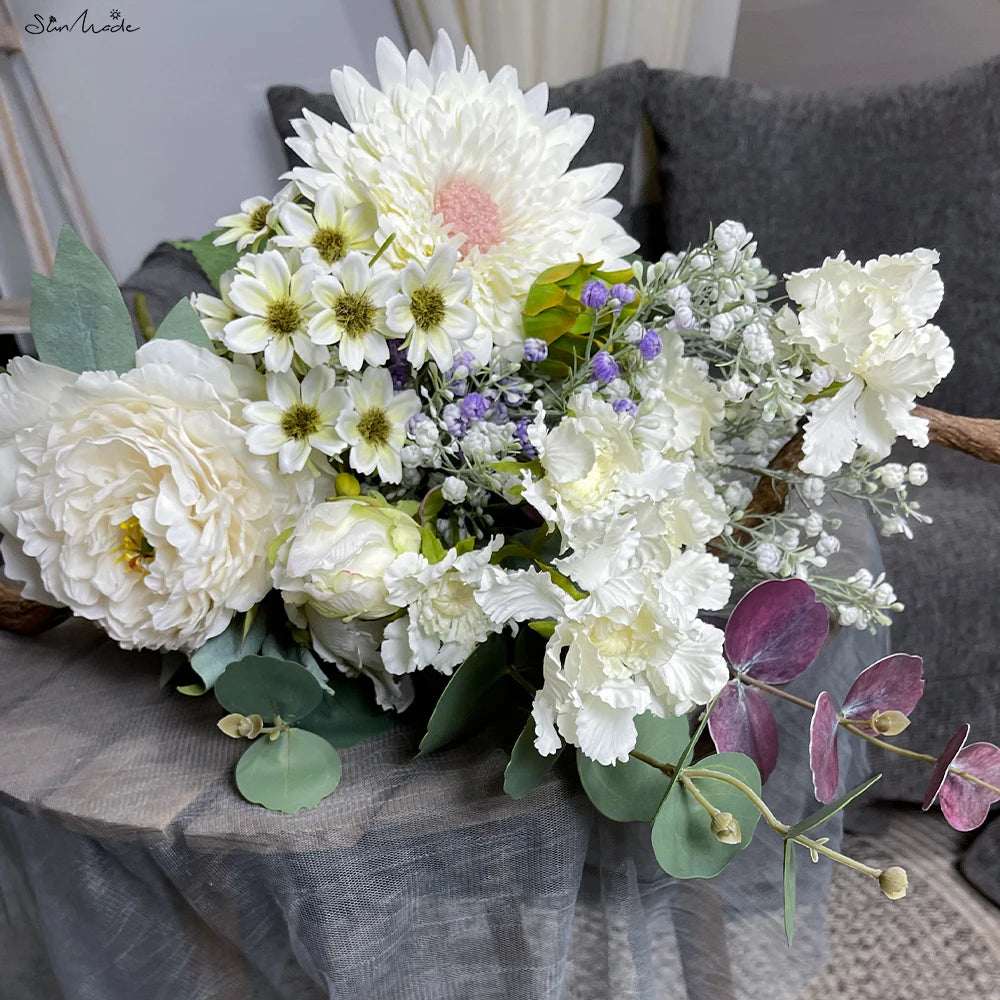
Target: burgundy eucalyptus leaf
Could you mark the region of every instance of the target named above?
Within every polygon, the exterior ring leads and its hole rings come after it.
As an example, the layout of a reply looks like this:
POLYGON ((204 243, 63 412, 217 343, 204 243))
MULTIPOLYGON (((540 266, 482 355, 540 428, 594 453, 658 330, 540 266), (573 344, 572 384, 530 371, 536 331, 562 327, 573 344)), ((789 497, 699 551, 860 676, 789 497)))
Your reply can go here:
POLYGON ((931 780, 926 789, 922 808, 925 812, 930 809, 937 797, 948 774, 948 770, 955 758, 964 746, 970 732, 971 726, 967 723, 960 726, 936 762, 931 780))
POLYGON ((909 716, 921 698, 924 688, 922 673, 922 657, 905 654, 892 654, 875 662, 861 672, 848 691, 842 711, 844 717, 868 733, 875 733, 874 729, 868 724, 875 712, 896 711, 909 716))
POLYGON ((765 581, 752 588, 737 604, 726 627, 724 649, 733 668, 770 684, 786 684, 803 672, 815 659, 829 632, 829 615, 824 605, 816 599, 814 591, 803 580, 791 579, 765 581))
POLYGON ((834 798, 839 780, 839 762, 837 753, 836 742, 839 725, 838 715, 833 700, 825 690, 817 698, 810 726, 810 741, 809 745, 810 763, 816 800, 824 804, 829 802, 834 798))
POLYGON ((726 685, 709 715, 708 728, 718 752, 741 752, 753 759, 761 774, 761 780, 765 782, 777 763, 779 735, 776 722, 766 697, 754 689, 736 681, 731 681, 726 685))
POLYGON ((955 830, 966 831, 976 829, 985 821, 991 805, 1000 799, 1000 795, 955 773, 956 770, 962 770, 995 786, 1000 786, 1000 748, 990 743, 981 742, 965 746, 956 756, 940 790, 940 807, 947 821, 955 830))

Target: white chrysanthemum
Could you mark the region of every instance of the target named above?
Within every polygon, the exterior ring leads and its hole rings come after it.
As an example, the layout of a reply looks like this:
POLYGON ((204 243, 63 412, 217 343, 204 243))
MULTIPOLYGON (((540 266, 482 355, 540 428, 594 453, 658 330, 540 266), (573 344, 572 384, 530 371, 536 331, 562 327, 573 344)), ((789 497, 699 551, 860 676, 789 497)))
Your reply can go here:
POLYGON ((275 372, 288 371, 296 354, 308 365, 323 365, 329 358, 328 347, 312 342, 308 332, 309 321, 319 308, 311 294, 312 285, 319 272, 315 265, 301 265, 293 255, 287 259, 279 250, 268 250, 258 255, 244 255, 230 283, 229 298, 240 317, 226 323, 222 330, 222 342, 235 353, 248 354, 263 352, 265 368, 275 372))
POLYGON ((354 202, 334 185, 327 185, 316 193, 314 205, 311 212, 302 205, 288 202, 279 211, 278 220, 285 233, 273 238, 273 245, 300 249, 304 262, 328 267, 340 261, 352 250, 375 250, 373 235, 376 223, 375 212, 370 204, 354 202))
POLYGON ((418 553, 400 556, 386 572, 385 581, 391 603, 407 608, 407 615, 387 624, 381 652, 386 669, 393 674, 405 674, 430 666, 448 675, 460 664, 492 633, 499 630, 476 601, 475 592, 482 582, 484 571, 494 553, 503 546, 503 536, 496 536, 485 548, 460 554, 454 549, 449 550, 439 563, 431 563, 418 553))
POLYGON ((422 262, 444 242, 459 250, 459 267, 472 273, 469 303, 480 322, 474 350, 482 363, 489 358, 490 339, 503 346, 521 339, 521 307, 534 278, 548 266, 581 256, 615 266, 638 245, 613 218, 621 205, 605 197, 621 175, 621 165, 607 164, 569 170, 569 164, 592 130, 593 118, 562 110, 546 113, 548 91, 544 83, 522 94, 514 68, 504 67, 490 80, 467 49, 459 66, 447 34, 440 32, 428 64, 416 51, 405 57, 385 38, 380 39, 375 52, 380 90, 351 68, 332 72, 332 87, 351 130, 326 123, 313 114, 293 123, 299 135, 288 143, 309 164, 290 173, 310 197, 326 184, 346 185, 373 204, 378 214, 377 242, 396 235, 387 255, 398 267, 413 259, 422 262))
POLYGON ((462 343, 473 336, 476 326, 475 313, 464 303, 473 284, 468 270, 455 271, 457 252, 449 245, 437 249, 425 268, 415 261, 408 262, 400 275, 401 293, 392 297, 387 304, 387 323, 394 332, 406 338, 405 345, 408 362, 415 368, 421 367, 430 355, 441 371, 448 371, 462 343))
POLYGON ((234 365, 184 341, 153 341, 139 349, 136 368, 119 377, 110 372, 89 372, 79 376, 25 358, 11 363, 11 374, 0 377, 0 451, 9 472, 0 488, 0 525, 4 532, 2 547, 8 575, 33 581, 24 594, 37 598, 41 589, 79 616, 97 621, 122 647, 192 651, 225 629, 235 612, 249 610, 270 588, 266 552, 271 542, 295 517, 301 504, 296 490, 312 486, 280 476, 272 459, 255 456, 247 448, 240 416, 246 401, 237 384, 234 365))
POLYGON ((376 471, 384 483, 399 483, 402 476, 401 451, 406 442, 406 422, 420 410, 420 399, 411 389, 394 394, 390 373, 385 369, 368 367, 361 379, 349 378, 346 389, 351 402, 338 419, 336 429, 341 438, 351 446, 349 457, 351 468, 366 475, 376 471))
POLYGON ((397 287, 397 276, 387 268, 370 269, 368 260, 358 251, 352 251, 334 268, 333 273, 319 277, 312 286, 312 293, 321 310, 314 315, 309 324, 309 336, 316 343, 326 345, 338 344, 340 364, 349 371, 359 371, 365 363, 376 366, 382 365, 389 359, 389 349, 385 338, 393 336, 386 324, 386 303, 397 287))
POLYGON ((268 374, 266 382, 267 400, 250 402, 243 410, 244 420, 254 425, 247 430, 247 444, 251 452, 260 455, 277 454, 281 471, 290 475, 304 468, 314 448, 329 456, 336 455, 347 446, 334 429, 335 422, 348 403, 346 391, 336 386, 336 375, 328 367, 311 368, 301 383, 293 372, 268 374))

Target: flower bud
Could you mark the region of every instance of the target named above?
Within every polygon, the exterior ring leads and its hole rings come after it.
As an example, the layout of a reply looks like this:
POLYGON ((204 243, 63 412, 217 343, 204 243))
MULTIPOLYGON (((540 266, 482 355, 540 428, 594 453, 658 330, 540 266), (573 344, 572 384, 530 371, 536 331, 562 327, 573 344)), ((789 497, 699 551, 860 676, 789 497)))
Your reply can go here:
POLYGON ((873 730, 883 735, 894 736, 904 731, 910 724, 909 718, 901 712, 894 710, 874 711, 869 724, 873 730))
POLYGON ((890 899, 899 899, 905 897, 908 885, 907 874, 903 868, 895 866, 882 871, 878 878, 880 890, 890 899))
POLYGON ((242 738, 254 739, 261 731, 263 727, 263 721, 260 715, 254 713, 247 717, 237 713, 233 713, 226 716, 217 723, 219 729, 228 736, 235 739, 242 738))
POLYGON ((742 836, 739 824, 732 813, 722 811, 715 814, 711 822, 711 830, 718 840, 725 844, 735 845, 741 843, 742 836))
POLYGON ((337 475, 335 482, 336 491, 338 496, 356 497, 360 495, 360 484, 356 477, 348 473, 344 472, 337 475))

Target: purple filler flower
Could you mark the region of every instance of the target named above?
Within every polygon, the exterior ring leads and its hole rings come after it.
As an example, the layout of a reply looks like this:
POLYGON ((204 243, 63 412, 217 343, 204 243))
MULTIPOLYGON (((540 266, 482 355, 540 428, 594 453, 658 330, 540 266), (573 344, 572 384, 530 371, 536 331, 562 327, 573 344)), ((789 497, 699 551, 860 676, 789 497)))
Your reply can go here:
POLYGON ((634 417, 637 412, 637 407, 636 403, 629 399, 622 398, 615 401, 612 405, 614 412, 619 413, 624 413, 634 417))
POLYGON ((596 310, 600 309, 607 303, 609 296, 609 292, 607 287, 604 282, 595 279, 586 282, 581 291, 580 300, 585 307, 596 310))
POLYGON ((624 305, 629 304, 635 300, 637 296, 635 289, 631 286, 623 283, 617 283, 610 288, 610 295, 624 305))
POLYGON ((602 350, 595 355, 592 360, 592 365, 595 377, 603 383, 607 383, 612 381, 618 377, 620 370, 619 365, 607 351, 602 350))
POLYGON ((546 359, 548 351, 548 346, 546 342, 539 338, 527 338, 524 343, 524 359, 529 362, 539 362, 546 359))
POLYGON ((662 351, 662 343, 661 339, 655 330, 650 329, 645 332, 640 340, 638 345, 642 358, 646 361, 651 361, 657 357, 662 351))
POLYGON ((448 433, 455 437, 460 437, 464 435, 466 422, 463 418, 461 410, 459 406, 453 403, 449 403, 442 408, 441 415, 442 422, 448 433))
POLYGON ((523 417, 516 423, 514 432, 515 436, 521 444, 523 454, 530 460, 537 458, 537 451, 531 443, 528 436, 529 418, 523 417))
POLYGON ((490 403, 480 393, 473 391, 463 398, 459 405, 463 418, 468 421, 482 419, 486 413, 490 403))

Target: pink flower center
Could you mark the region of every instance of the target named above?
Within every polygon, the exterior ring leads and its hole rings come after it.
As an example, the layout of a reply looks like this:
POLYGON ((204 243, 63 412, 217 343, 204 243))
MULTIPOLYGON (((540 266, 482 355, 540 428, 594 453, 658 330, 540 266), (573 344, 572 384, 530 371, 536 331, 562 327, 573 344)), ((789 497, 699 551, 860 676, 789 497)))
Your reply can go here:
POLYGON ((499 210, 492 198, 482 187, 465 180, 456 180, 437 192, 434 202, 434 212, 443 216, 444 222, 449 234, 462 233, 467 239, 458 252, 464 257, 474 246, 484 253, 502 240, 502 230, 499 210))

